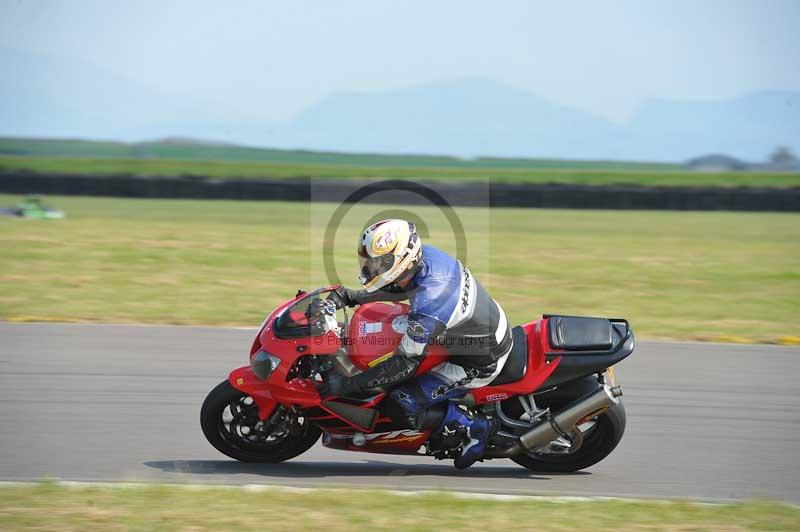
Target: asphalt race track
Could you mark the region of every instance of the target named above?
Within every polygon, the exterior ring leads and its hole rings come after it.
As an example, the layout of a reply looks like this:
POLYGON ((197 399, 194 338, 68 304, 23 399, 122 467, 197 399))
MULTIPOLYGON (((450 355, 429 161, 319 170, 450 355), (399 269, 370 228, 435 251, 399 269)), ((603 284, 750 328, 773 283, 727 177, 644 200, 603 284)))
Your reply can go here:
POLYGON ((608 459, 583 472, 569 475, 533 474, 507 460, 493 460, 460 473, 448 463, 421 458, 332 451, 318 445, 300 458, 279 465, 243 464, 226 459, 206 442, 199 428, 199 409, 206 393, 236 367, 245 365, 254 330, 206 328, 0 323, 0 480, 36 480, 49 477, 73 480, 147 481, 228 484, 277 484, 299 486, 369 486, 396 489, 437 489, 516 494, 697 498, 719 500, 764 497, 800 503, 800 399, 795 372, 800 368, 800 349, 783 347, 640 342, 634 355, 619 365, 617 376, 624 389, 629 428, 619 447, 608 459))

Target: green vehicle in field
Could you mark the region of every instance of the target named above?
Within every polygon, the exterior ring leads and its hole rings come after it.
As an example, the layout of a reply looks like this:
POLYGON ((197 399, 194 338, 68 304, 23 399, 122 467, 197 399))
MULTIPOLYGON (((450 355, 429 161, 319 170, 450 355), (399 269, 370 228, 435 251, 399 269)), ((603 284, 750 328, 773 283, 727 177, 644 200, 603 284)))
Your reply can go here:
POLYGON ((65 217, 65 212, 48 207, 44 204, 39 196, 27 196, 24 200, 15 206, 8 208, 0 208, 0 215, 13 216, 32 219, 61 219, 65 217))

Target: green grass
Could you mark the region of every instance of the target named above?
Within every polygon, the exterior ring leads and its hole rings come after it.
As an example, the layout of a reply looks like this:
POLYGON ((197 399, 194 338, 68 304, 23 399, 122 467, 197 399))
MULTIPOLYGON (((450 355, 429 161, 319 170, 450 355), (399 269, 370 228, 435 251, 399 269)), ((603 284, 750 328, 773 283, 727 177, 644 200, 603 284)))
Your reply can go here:
POLYGON ((65 487, 46 483, 41 485, 0 488, 0 530, 82 530, 319 530, 342 531, 371 529, 390 530, 474 530, 476 525, 488 530, 529 530, 552 531, 577 530, 605 531, 678 530, 751 530, 792 531, 800 529, 800 509, 779 503, 762 502, 704 505, 688 502, 641 502, 614 500, 573 502, 555 502, 521 499, 508 501, 467 499, 441 493, 407 496, 377 491, 326 490, 298 493, 285 490, 247 491, 242 489, 198 488, 166 486, 102 487, 65 487))
POLYGON ((217 178, 269 179, 274 178, 309 178, 366 179, 411 178, 434 181, 467 181, 507 183, 547 183, 593 185, 680 186, 721 186, 800 187, 800 173, 734 172, 704 173, 677 171, 581 168, 567 165, 550 168, 540 168, 437 166, 426 167, 404 166, 364 166, 348 164, 273 163, 156 159, 72 158, 0 156, 0 170, 24 170, 37 173, 99 175, 194 176, 217 178))
POLYGON ((734 172, 708 173, 686 172, 679 164, 608 161, 577 161, 513 158, 490 158, 464 159, 446 156, 368 154, 267 149, 227 145, 207 145, 161 142, 128 143, 54 139, 0 138, 0 170, 24 170, 40 173, 101 175, 106 174, 163 176, 196 176, 216 178, 324 178, 353 179, 415 178, 444 181, 484 181, 526 183, 557 183, 595 185, 618 184, 648 186, 741 186, 800 187, 800 173, 734 172))
MULTIPOLYGON (((800 216, 794 214, 457 208, 467 236, 468 265, 516 323, 527 322, 546 312, 630 318, 639 337, 715 340, 789 341, 800 336, 800 216)), ((324 229, 336 204, 316 203, 146 200, 52 197, 48 201, 68 214, 66 220, 41 222, 0 217, 0 318, 8 320, 45 320, 230 325, 257 325, 272 307, 294 295, 295 290, 327 284, 321 259, 324 229)), ((395 207, 358 205, 342 221, 334 246, 335 264, 345 285, 357 285, 354 243, 364 223, 372 217, 404 214, 395 207)), ((433 207, 405 207, 423 226, 425 241, 455 252, 454 237, 444 216, 433 207)), ((15 203, 20 198, 0 195, 0 205, 15 203)))
POLYGON ((680 166, 676 164, 609 161, 570 161, 549 159, 499 158, 488 157, 469 159, 448 156, 426 155, 402 155, 359 153, 347 153, 259 148, 230 145, 214 145, 191 143, 185 141, 125 143, 62 139, 0 138, 0 155, 31 157, 81 158, 162 159, 193 161, 247 162, 299 165, 333 165, 379 167, 452 168, 510 168, 541 169, 564 168, 611 171, 616 170, 642 171, 665 170, 679 170, 680 166))

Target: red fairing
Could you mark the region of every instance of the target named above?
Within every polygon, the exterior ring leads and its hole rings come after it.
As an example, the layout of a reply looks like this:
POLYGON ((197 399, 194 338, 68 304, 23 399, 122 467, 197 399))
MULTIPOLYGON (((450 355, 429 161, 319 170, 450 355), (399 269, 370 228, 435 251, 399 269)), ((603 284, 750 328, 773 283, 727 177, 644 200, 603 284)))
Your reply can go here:
POLYGON ((313 382, 301 379, 288 379, 289 371, 299 357, 310 353, 325 354, 335 353, 341 343, 338 338, 332 331, 320 336, 292 339, 279 338, 275 336, 273 328, 275 318, 284 310, 307 293, 302 292, 294 299, 288 301, 278 307, 264 320, 251 346, 250 357, 262 349, 280 358, 282 362, 272 373, 265 382, 258 379, 249 366, 238 368, 229 375, 231 385, 251 396, 259 407, 259 417, 264 420, 274 408, 276 403, 306 407, 319 406, 321 401, 313 382))
POLYGON ((498 386, 487 386, 475 389, 471 391, 476 403, 480 404, 495 401, 501 401, 513 396, 531 393, 540 387, 556 368, 561 361, 561 357, 556 358, 549 362, 546 359, 545 353, 551 351, 547 337, 543 332, 547 330, 547 318, 523 325, 528 342, 528 363, 525 377, 519 381, 498 386))
POLYGON ((264 420, 271 414, 278 402, 275 399, 269 389, 265 388, 264 383, 255 376, 249 366, 244 366, 232 371, 229 375, 228 380, 233 387, 251 396, 258 407, 258 414, 260 419, 264 420))
MULTIPOLYGON (((275 318, 307 294, 301 292, 298 297, 279 306, 263 322, 251 347, 251 358, 261 349, 282 360, 265 381, 261 381, 248 366, 236 369, 228 376, 231 385, 251 396, 257 405, 260 419, 266 419, 278 404, 297 409, 319 408, 326 414, 309 418, 315 420, 340 420, 342 425, 331 426, 326 429, 330 437, 325 444, 330 447, 377 453, 415 454, 429 436, 429 432, 398 428, 385 414, 376 415, 372 427, 361 427, 324 406, 313 381, 287 377, 298 358, 311 354, 326 355, 341 353, 342 341, 333 331, 315 337, 280 338, 275 335, 274 326, 275 318), (363 432, 364 440, 360 446, 353 443, 353 434, 363 432)), ((395 352, 406 329, 408 305, 394 302, 375 302, 362 305, 355 310, 348 327, 346 347, 351 362, 364 371, 395 352)), ((543 319, 524 326, 528 341, 528 355, 527 373, 521 381, 499 386, 490 386, 470 390, 477 404, 506 399, 513 396, 533 392, 547 379, 560 362, 560 357, 547 363, 545 353, 551 351, 545 331, 547 320, 543 319)), ((432 344, 417 373, 423 373, 448 359, 446 348, 432 344)), ((361 404, 362 408, 379 408, 385 395, 379 393, 371 401, 361 404)), ((301 324, 304 317, 299 314, 293 320, 301 324)))
MULTIPOLYGON (((270 353, 277 356, 283 360, 294 362, 300 356, 307 354, 333 354, 339 349, 341 342, 335 333, 330 331, 325 334, 312 337, 294 338, 279 338, 274 334, 273 319, 269 319, 260 332, 258 338, 261 346, 270 353)), ((280 311, 290 305, 293 301, 281 306, 280 311)), ((257 347, 251 354, 255 353, 261 347, 257 347)), ((280 313, 276 312, 275 317, 280 313)))
POLYGON ((325 447, 342 450, 366 452, 385 454, 416 454, 419 449, 429 438, 431 430, 399 429, 385 432, 376 432, 365 434, 365 443, 359 447, 353 443, 353 433, 330 433, 330 439, 326 439, 323 443, 325 447))
MULTIPOLYGON (((374 302, 360 306, 355 312, 349 326, 348 337, 348 352, 353 363, 361 370, 365 370, 377 364, 384 356, 392 353, 397 349, 406 330, 407 322, 408 305, 400 303, 388 302, 374 302)), ((427 354, 418 369, 417 374, 423 373, 447 360, 447 351, 443 346, 433 345, 428 348, 427 354)))

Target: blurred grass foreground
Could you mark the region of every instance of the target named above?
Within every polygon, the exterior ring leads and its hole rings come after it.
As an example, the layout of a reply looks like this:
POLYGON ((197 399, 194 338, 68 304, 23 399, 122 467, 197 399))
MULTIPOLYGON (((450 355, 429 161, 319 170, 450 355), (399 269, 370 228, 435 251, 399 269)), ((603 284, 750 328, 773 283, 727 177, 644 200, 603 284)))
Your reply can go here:
POLYGON ((507 500, 465 498, 441 493, 406 495, 376 491, 325 490, 305 492, 275 489, 249 490, 236 488, 157 486, 107 487, 68 487, 46 483, 34 486, 0 486, 0 529, 7 530, 261 530, 319 530, 342 531, 368 529, 391 530, 474 530, 477 523, 485 529, 554 531, 569 530, 616 531, 637 530, 753 530, 794 531, 800 529, 800 508, 776 503, 752 502, 729 504, 702 504, 687 502, 638 502, 618 500, 584 501, 550 501, 524 498, 507 500))
MULTIPOLYGON (((639 337, 735 341, 796 342, 800 336, 800 217, 795 214, 706 212, 545 210, 541 209, 456 209, 471 243, 468 264, 517 324, 534 319, 544 312, 630 318, 639 337)), ((45 200, 68 213, 65 220, 37 221, 0 217, 0 319, 20 321, 84 321, 257 326, 272 307, 293 296, 296 290, 328 284, 320 258, 327 217, 314 211, 323 203, 240 202, 49 197, 45 200)), ((341 223, 333 254, 343 283, 357 286, 355 243, 362 226, 380 206, 358 204, 341 223)), ((443 227, 433 206, 414 209, 429 224, 428 242, 454 252, 453 234, 443 227)), ((0 205, 15 205, 20 197, 0 196, 0 205)))

